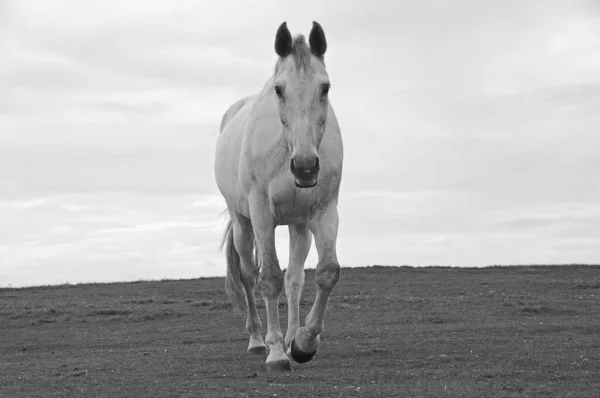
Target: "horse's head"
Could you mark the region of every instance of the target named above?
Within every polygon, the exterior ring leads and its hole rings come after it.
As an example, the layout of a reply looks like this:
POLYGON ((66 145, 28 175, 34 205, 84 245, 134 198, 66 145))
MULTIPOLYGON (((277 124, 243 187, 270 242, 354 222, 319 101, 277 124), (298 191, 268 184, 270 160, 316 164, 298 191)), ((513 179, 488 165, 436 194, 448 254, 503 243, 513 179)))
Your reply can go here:
POLYGON ((290 162, 290 169, 295 179, 296 186, 302 188, 309 188, 316 185, 319 171, 319 160, 318 151, 324 132, 329 104, 328 95, 330 84, 323 57, 327 47, 325 35, 322 28, 317 22, 313 22, 313 26, 309 36, 309 48, 305 42, 304 36, 300 35, 293 39, 284 21, 278 29, 275 41, 275 49, 279 57, 275 70, 273 91, 278 105, 280 121, 291 153, 290 162))

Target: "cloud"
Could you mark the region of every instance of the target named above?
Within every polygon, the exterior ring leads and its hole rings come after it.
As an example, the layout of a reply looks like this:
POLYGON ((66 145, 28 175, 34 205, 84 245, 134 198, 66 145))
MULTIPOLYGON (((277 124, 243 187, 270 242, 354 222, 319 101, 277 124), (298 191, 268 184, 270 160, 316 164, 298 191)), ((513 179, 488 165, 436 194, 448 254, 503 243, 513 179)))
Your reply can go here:
MULTIPOLYGON (((0 216, 8 222, 0 227, 0 253, 4 259, 0 274, 0 285, 126 280, 150 278, 184 278, 205 275, 225 275, 224 256, 217 250, 227 218, 220 216, 224 203, 220 195, 154 195, 118 193, 66 194, 36 200, 5 200, 0 203, 0 216)), ((389 192, 348 192, 340 198, 340 227, 338 243, 338 255, 343 267, 358 265, 389 264, 476 266, 498 264, 587 262, 597 260, 597 226, 600 221, 600 208, 597 203, 511 204, 493 201, 483 194, 431 191, 405 193, 389 192)), ((289 254, 287 227, 276 229, 277 251, 282 268, 287 267, 289 254)), ((313 268, 318 264, 314 243, 305 266, 313 268)))
POLYGON ((8 198, 32 198, 63 193, 92 193, 115 192, 157 194, 166 193, 172 195, 214 193, 214 184, 208 149, 190 150, 122 150, 117 152, 108 150, 65 150, 58 152, 0 151, 0 177, 4 183, 0 187, 0 196, 8 198))
MULTIPOLYGON (((287 3, 270 1, 211 4, 186 0, 148 3, 140 0, 63 2, 4 1, 0 10, 0 197, 2 255, 11 260, 12 268, 0 277, 13 283, 151 277, 223 273, 223 257, 215 252, 220 236, 218 215, 225 207, 214 182, 213 160, 220 119, 231 102, 259 90, 271 73, 276 58, 273 47, 275 30, 284 19, 294 34, 308 34, 313 19, 323 24, 329 45, 325 59, 332 82, 331 98, 344 135, 345 160, 340 207, 339 257, 346 263, 473 264, 596 260, 599 253, 595 247, 600 187, 597 183, 600 108, 600 9, 595 1, 500 2, 491 4, 478 1, 378 2, 377 7, 356 0, 345 3, 287 3)), ((287 264, 286 228, 276 230, 281 265, 287 264)), ((307 263, 316 264, 314 249, 307 263)))
POLYGON ((221 254, 216 251, 225 222, 219 215, 222 205, 218 198, 204 195, 166 196, 114 193, 96 194, 65 194, 32 200, 3 200, 0 204, 0 215, 10 223, 0 226, 0 250, 3 260, 0 276, 0 286, 13 285, 86 281, 107 281, 125 278, 143 279, 149 277, 191 277, 207 274, 223 274, 221 254))

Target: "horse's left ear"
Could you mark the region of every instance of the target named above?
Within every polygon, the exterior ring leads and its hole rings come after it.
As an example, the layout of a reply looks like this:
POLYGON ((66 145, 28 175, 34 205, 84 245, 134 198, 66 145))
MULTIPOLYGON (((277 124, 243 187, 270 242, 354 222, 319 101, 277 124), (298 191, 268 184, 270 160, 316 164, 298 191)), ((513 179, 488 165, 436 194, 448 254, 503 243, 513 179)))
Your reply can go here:
POLYGON ((316 56, 322 57, 326 51, 327 47, 327 43, 324 31, 320 24, 313 20, 313 26, 309 36, 309 44, 311 49, 316 56))

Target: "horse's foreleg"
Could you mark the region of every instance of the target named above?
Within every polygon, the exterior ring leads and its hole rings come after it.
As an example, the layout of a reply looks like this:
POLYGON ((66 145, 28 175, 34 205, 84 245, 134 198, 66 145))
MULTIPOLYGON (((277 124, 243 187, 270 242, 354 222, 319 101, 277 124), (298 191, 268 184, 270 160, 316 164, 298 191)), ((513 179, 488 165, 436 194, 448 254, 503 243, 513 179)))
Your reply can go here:
POLYGON ((296 330, 300 327, 299 318, 299 308, 300 298, 304 284, 304 265, 311 247, 312 235, 306 224, 296 225, 293 224, 289 226, 290 242, 290 255, 288 267, 285 276, 285 289, 288 305, 288 327, 285 338, 285 344, 288 348, 295 336, 296 330))
POLYGON ((235 248, 239 255, 241 266, 241 280, 245 290, 248 307, 247 314, 246 329, 250 335, 248 348, 248 352, 256 354, 261 354, 266 352, 266 346, 261 335, 261 329, 262 325, 258 314, 255 302, 254 291, 256 279, 258 272, 257 264, 254 264, 253 255, 253 249, 254 235, 251 224, 249 219, 240 215, 236 215, 233 225, 233 239, 235 248))
POLYGON ((267 315, 267 332, 265 341, 269 349, 269 354, 266 361, 267 371, 280 371, 291 370, 291 363, 284 350, 284 341, 279 322, 278 305, 284 282, 284 278, 277 258, 275 246, 275 221, 268 207, 264 206, 266 200, 253 200, 250 205, 251 220, 253 227, 260 260, 259 288, 265 303, 267 315))
POLYGON ((291 345, 291 354, 294 360, 301 363, 309 361, 313 357, 317 350, 319 342, 319 336, 323 328, 325 311, 329 297, 339 278, 340 268, 337 258, 336 245, 338 226, 338 216, 336 203, 332 203, 319 214, 309 226, 314 235, 319 260, 316 269, 315 277, 316 289, 316 296, 312 307, 305 320, 305 327, 299 328, 291 345))

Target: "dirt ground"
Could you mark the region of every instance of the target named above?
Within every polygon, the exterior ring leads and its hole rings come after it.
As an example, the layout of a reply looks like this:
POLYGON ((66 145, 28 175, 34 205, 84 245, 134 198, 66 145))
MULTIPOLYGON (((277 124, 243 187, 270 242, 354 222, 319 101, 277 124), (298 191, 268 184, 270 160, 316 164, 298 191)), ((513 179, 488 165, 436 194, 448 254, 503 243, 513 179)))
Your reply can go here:
MULTIPOLYGON (((296 396, 309 397, 450 396, 471 397, 530 396, 591 397, 600 395, 600 266, 537 266, 533 267, 451 268, 376 267, 344 269, 331 300, 318 354, 307 364, 295 364, 292 373, 266 374, 263 358, 246 354, 245 314, 234 312, 225 295, 223 278, 149 282, 71 285, 0 290, 0 397, 195 397, 296 396)), ((314 271, 309 270, 301 310, 304 318, 314 297, 314 271)), ((285 297, 281 298, 281 320, 287 320, 285 297)), ((261 317, 265 317, 261 298, 261 317)))

